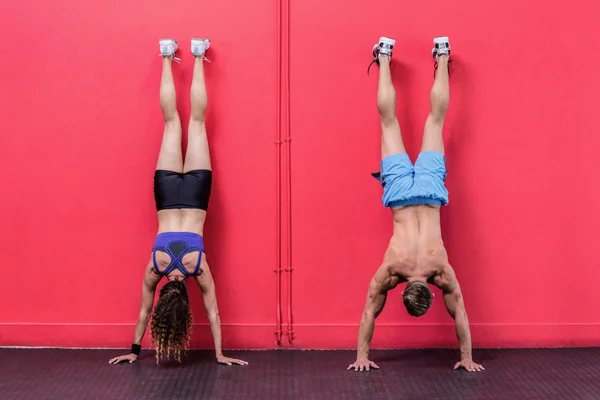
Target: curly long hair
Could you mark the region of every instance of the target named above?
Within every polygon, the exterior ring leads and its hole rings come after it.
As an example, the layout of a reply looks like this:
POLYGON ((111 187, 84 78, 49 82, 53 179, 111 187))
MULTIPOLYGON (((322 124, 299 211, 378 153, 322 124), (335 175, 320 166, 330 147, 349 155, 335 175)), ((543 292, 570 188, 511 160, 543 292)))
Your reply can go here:
POLYGON ((192 316, 186 287, 184 281, 171 281, 164 285, 160 292, 159 299, 153 312, 151 327, 152 344, 156 347, 156 356, 157 364, 162 357, 168 359, 171 355, 179 362, 181 362, 181 354, 188 348, 192 326, 192 316))

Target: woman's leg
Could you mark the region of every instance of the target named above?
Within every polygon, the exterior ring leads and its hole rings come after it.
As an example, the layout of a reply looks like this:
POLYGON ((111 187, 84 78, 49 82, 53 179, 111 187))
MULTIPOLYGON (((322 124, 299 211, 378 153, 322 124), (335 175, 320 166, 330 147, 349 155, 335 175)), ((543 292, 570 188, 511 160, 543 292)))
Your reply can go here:
POLYGON ((211 162, 205 124, 205 117, 207 106, 207 94, 204 76, 203 62, 204 54, 200 56, 195 56, 194 65, 193 79, 191 87, 191 112, 188 133, 188 142, 185 163, 183 169, 183 173, 194 170, 211 170, 211 162))
POLYGON ((173 56, 164 56, 163 61, 162 74, 160 88, 160 105, 164 118, 165 124, 162 142, 156 168, 158 170, 167 170, 181 173, 183 169, 183 163, 181 143, 182 133, 180 118, 177 111, 176 98, 176 93, 171 66, 173 60, 173 56))

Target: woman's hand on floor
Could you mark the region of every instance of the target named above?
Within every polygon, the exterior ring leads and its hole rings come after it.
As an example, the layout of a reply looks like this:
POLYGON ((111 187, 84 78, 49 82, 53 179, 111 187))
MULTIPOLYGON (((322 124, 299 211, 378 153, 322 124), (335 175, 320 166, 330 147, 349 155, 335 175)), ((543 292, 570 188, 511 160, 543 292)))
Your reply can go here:
POLYGON ((126 361, 128 361, 130 364, 135 362, 136 361, 138 357, 136 354, 131 353, 129 354, 116 357, 109 360, 109 364, 117 364, 126 361))
POLYGON ((226 357, 222 355, 217 357, 217 361, 218 363, 227 365, 231 366, 232 364, 243 365, 248 365, 248 362, 242 360, 226 357))

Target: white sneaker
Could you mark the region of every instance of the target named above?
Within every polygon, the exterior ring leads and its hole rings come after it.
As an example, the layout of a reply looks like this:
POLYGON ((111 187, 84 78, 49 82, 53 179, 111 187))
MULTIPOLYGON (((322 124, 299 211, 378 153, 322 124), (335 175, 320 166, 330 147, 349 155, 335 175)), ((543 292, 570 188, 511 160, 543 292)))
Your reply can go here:
POLYGON ((373 48, 373 57, 376 58, 380 55, 388 55, 391 59, 394 45, 395 45, 395 40, 391 38, 385 37, 381 37, 378 43, 373 48))
POLYGON ((194 38, 192 39, 191 40, 191 50, 192 54, 196 57, 203 57, 210 46, 210 40, 205 38, 194 38))
POLYGON ((172 39, 161 39, 160 41, 159 39, 160 51, 160 55, 164 57, 174 57, 178 49, 178 43, 176 40, 172 39))
POLYGON ((432 50, 432 56, 435 62, 437 61, 437 57, 441 55, 450 55, 451 51, 451 47, 450 46, 448 37, 437 37, 433 39, 434 46, 432 50))
POLYGON ((375 64, 379 66, 379 58, 378 60, 379 55, 383 55, 387 56, 391 59, 395 43, 394 39, 386 37, 381 37, 378 42, 378 43, 374 45, 372 49, 372 53, 373 59, 368 68, 368 75, 371 65, 375 64))

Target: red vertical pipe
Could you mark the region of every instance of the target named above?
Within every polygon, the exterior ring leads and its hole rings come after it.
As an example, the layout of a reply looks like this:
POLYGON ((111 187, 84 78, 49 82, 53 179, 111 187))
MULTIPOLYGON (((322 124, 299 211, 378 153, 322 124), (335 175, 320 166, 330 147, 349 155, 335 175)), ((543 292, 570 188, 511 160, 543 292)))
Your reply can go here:
POLYGON ((275 334, 277 339, 277 344, 281 345, 283 335, 282 308, 282 271, 288 272, 287 289, 287 326, 286 333, 289 343, 293 343, 292 294, 292 277, 291 240, 291 162, 290 111, 290 103, 289 94, 290 90, 289 73, 290 60, 289 55, 289 0, 279 0, 277 4, 278 12, 278 26, 279 30, 277 52, 278 63, 277 78, 278 83, 277 108, 278 123, 275 143, 276 147, 276 205, 277 221, 276 234, 277 238, 276 249, 276 298, 277 326, 275 334), (285 268, 282 269, 284 242, 283 236, 285 231, 285 268), (286 143, 286 152, 282 153, 281 144, 286 143), (283 185, 285 188, 285 205, 282 199, 284 195, 283 185), (283 172, 284 164, 286 169, 285 175, 283 172), (284 211, 286 216, 285 221, 283 217, 284 211))
POLYGON ((275 333, 277 345, 281 345, 283 333, 282 330, 281 289, 281 283, 282 261, 281 253, 282 243, 282 217, 281 213, 282 205, 281 175, 282 165, 281 143, 282 119, 282 69, 283 65, 282 54, 282 27, 281 0, 277 4, 278 25, 279 29, 277 51, 278 66, 277 73, 277 120, 275 144, 276 148, 276 247, 276 264, 274 271, 276 275, 276 320, 277 320, 275 333))
POLYGON ((281 291, 281 274, 282 270, 281 259, 281 244, 282 240, 281 229, 281 141, 276 139, 275 143, 276 147, 276 197, 277 195, 276 204, 276 265, 274 271, 276 275, 276 320, 277 320, 275 333, 277 345, 281 345, 282 338, 283 334, 282 329, 281 291))
POLYGON ((292 299, 292 217, 291 178, 291 145, 290 96, 290 0, 280 0, 281 16, 281 23, 280 27, 281 39, 281 57, 282 79, 281 84, 282 92, 281 111, 282 119, 281 123, 282 129, 281 136, 286 146, 286 202, 286 265, 285 270, 288 274, 287 291, 287 335, 289 344, 292 344, 294 339, 293 324, 292 299))

